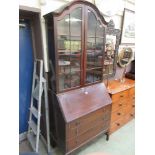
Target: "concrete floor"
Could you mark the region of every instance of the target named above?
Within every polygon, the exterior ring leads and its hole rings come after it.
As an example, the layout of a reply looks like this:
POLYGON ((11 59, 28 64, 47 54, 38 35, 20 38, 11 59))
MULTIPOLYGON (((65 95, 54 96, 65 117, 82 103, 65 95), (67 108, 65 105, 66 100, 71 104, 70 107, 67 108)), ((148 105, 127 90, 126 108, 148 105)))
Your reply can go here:
MULTIPOLYGON (((111 135, 109 141, 106 141, 106 139, 105 135, 102 136, 97 139, 90 144, 84 147, 77 153, 74 154, 76 155, 88 155, 92 153, 100 153, 104 155, 134 155, 135 153, 135 139, 134 141, 135 133, 134 131, 135 127, 135 121, 133 120, 115 132, 111 135)), ((19 144, 19 151, 22 152, 31 152, 32 150, 27 140, 24 141, 19 144)), ((58 148, 54 148, 56 149, 53 149, 53 154, 51 155, 62 155, 62 154, 58 148)), ((40 155, 47 155, 47 154, 43 145, 41 145, 40 150, 40 155)))

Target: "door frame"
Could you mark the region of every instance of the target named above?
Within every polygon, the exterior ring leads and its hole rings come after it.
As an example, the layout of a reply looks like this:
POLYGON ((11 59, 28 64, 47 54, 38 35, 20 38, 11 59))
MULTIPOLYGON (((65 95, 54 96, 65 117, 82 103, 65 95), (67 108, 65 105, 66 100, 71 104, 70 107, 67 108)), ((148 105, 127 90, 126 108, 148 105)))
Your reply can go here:
POLYGON ((40 9, 31 7, 23 6, 20 5, 19 8, 19 19, 28 19, 30 20, 30 24, 32 32, 32 41, 33 51, 34 59, 43 59, 43 42, 42 37, 41 20, 41 11, 40 9))
MULTIPOLYGON (((32 46, 33 50, 32 48, 33 53, 32 54, 34 59, 42 59, 43 61, 43 44, 42 37, 41 20, 41 11, 40 9, 31 7, 23 6, 20 5, 19 8, 19 20, 22 19, 29 19, 30 21, 31 30, 32 36, 32 46)), ((26 139, 27 132, 22 132, 24 133, 19 134, 19 142, 24 141, 22 140, 26 139)))

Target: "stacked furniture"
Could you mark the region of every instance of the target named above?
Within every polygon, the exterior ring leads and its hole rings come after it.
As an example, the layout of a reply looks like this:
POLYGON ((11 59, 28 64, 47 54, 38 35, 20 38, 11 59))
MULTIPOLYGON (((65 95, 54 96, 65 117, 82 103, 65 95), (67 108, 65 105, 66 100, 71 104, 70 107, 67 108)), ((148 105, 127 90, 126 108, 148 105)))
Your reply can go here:
POLYGON ((134 80, 128 79, 126 77, 125 82, 122 83, 118 80, 114 80, 109 82, 108 90, 110 95, 112 99, 112 105, 111 122, 110 133, 112 133, 134 118, 135 114, 135 84, 134 80))
POLYGON ((48 80, 49 92, 50 125, 50 130, 52 145, 56 144, 61 149, 64 154, 69 154, 76 150, 96 137, 102 134, 107 134, 107 140, 109 134, 111 111, 111 99, 105 86, 102 82, 103 80, 103 70, 105 46, 105 35, 107 23, 94 4, 82 0, 81 0, 71 2, 57 10, 44 16, 46 25, 48 44, 48 50, 50 71, 47 76, 48 80))

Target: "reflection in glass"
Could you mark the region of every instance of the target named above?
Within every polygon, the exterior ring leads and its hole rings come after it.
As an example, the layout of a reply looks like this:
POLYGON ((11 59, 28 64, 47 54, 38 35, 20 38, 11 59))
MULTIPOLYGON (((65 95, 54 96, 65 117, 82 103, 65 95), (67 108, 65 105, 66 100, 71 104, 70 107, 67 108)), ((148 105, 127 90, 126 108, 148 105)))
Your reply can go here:
POLYGON ((60 36, 69 36, 69 22, 66 22, 66 21, 69 17, 69 15, 66 15, 63 19, 58 21, 57 26, 57 34, 60 36))
POLYGON ((102 23, 98 21, 97 24, 96 37, 103 37, 104 35, 104 29, 102 24, 100 24, 102 23))
POLYGON ((98 20, 97 22, 97 19, 95 15, 92 11, 88 10, 88 26, 87 43, 87 59, 86 76, 86 83, 93 83, 102 80, 102 76, 103 70, 102 72, 103 62, 104 44, 104 33, 105 29, 104 28, 98 20))
POLYGON ((71 87, 75 87, 80 85, 80 72, 76 71, 72 72, 71 73, 71 87))
POLYGON ((86 83, 92 83, 102 80, 102 72, 103 74, 102 68, 97 68, 99 69, 95 69, 87 70, 86 75, 86 83))
POLYGON ((96 17, 92 11, 88 10, 88 30, 87 28, 88 33, 88 37, 92 37, 93 36, 94 37, 96 33, 96 27, 97 21, 96 17))
POLYGON ((102 80, 102 68, 98 68, 100 69, 95 69, 94 72, 94 82, 96 82, 102 80))
POLYGON ((105 76, 109 76, 107 75, 113 74, 114 68, 114 64, 115 50, 116 40, 116 36, 110 35, 106 35, 106 44, 105 55, 104 66, 103 75, 105 76))
POLYGON ((78 8, 74 10, 70 15, 70 26, 71 36, 81 36, 82 22, 82 12, 81 8, 78 8))

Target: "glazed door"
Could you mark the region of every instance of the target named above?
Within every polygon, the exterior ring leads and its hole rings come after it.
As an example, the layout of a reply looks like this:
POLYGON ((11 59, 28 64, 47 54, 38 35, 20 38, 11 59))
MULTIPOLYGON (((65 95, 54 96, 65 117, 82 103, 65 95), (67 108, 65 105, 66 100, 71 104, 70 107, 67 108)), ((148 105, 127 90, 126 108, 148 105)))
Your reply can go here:
POLYGON ((90 84, 102 81, 103 73, 103 61, 105 45, 105 27, 102 23, 101 19, 99 18, 98 17, 96 13, 92 8, 88 7, 86 7, 86 15, 87 13, 86 20, 85 29, 87 30, 85 34, 85 55, 86 53, 85 60, 85 84, 90 84))
POLYGON ((81 79, 83 72, 83 61, 82 63, 83 57, 83 50, 82 46, 83 42, 83 28, 82 26, 84 21, 83 20, 83 7, 80 5, 73 8, 71 9, 70 13, 66 14, 61 17, 60 16, 57 20, 57 47, 57 54, 58 62, 57 67, 58 65, 57 72, 58 78, 59 76, 58 83, 58 90, 59 92, 70 89, 74 88, 79 87, 82 85, 82 77, 81 79))
POLYGON ((100 19, 98 18, 97 14, 92 8, 85 5, 78 5, 71 7, 69 11, 64 12, 58 17, 55 18, 55 26, 57 31, 55 32, 56 39, 55 43, 56 47, 57 60, 56 62, 58 67, 56 69, 58 79, 57 80, 57 92, 61 92, 72 89, 82 87, 82 86, 94 83, 101 82, 103 75, 103 59, 105 46, 104 41, 105 31, 105 27, 102 23, 100 19))

